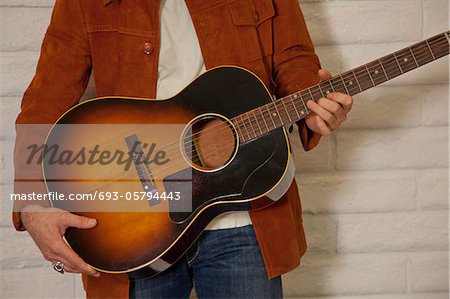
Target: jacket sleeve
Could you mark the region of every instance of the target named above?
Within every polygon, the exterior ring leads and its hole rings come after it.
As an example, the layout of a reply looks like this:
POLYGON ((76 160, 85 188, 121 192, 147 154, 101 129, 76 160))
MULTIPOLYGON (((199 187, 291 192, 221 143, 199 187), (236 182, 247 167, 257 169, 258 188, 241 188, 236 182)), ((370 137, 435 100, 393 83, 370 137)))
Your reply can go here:
MULTIPOLYGON (((64 112, 79 101, 87 86, 91 71, 91 60, 88 40, 84 18, 82 12, 80 0, 56 0, 50 23, 44 38, 35 76, 25 92, 22 100, 21 111, 16 120, 16 140, 14 152, 14 194, 45 193, 45 187, 42 177, 41 166, 36 163, 26 163, 30 150, 26 148, 32 144, 42 145, 44 141, 49 128, 64 112)), ((13 211, 13 222, 16 230, 25 230, 20 220, 20 210, 27 204, 49 204, 44 202, 29 202, 15 201, 13 211)))
MULTIPOLYGON (((318 72, 320 68, 320 63, 316 54, 301 11, 297 0, 274 0, 275 8, 277 14, 273 21, 273 40, 274 52, 273 59, 274 71, 273 75, 275 86, 275 94, 278 99, 317 83, 319 81, 318 72)), ((321 135, 313 132, 309 129, 303 120, 296 123, 299 127, 300 137, 305 150, 309 150, 315 147, 319 142, 321 135)))

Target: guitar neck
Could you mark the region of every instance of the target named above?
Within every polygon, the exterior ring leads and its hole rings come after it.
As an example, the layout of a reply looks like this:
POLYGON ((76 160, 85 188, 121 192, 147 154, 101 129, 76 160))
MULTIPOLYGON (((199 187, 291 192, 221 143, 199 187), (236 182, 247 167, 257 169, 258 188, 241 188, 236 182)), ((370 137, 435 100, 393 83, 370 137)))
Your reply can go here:
POLYGON ((355 95, 390 80, 445 56, 449 54, 449 31, 443 33, 360 66, 300 91, 263 106, 257 108, 233 118, 233 122, 237 129, 240 136, 240 141, 244 143, 250 141, 278 128, 291 124, 300 120, 307 116, 310 112, 305 104, 309 101, 316 101, 332 92, 341 92, 351 95, 355 95))

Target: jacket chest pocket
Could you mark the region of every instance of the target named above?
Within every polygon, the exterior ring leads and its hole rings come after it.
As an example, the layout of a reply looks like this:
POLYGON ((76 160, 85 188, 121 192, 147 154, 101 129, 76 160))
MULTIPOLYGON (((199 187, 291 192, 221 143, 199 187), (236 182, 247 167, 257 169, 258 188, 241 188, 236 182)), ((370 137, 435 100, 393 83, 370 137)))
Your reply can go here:
POLYGON ((92 25, 88 27, 88 32, 94 52, 98 49, 99 54, 108 55, 111 57, 115 56, 122 61, 133 62, 143 62, 143 59, 147 59, 152 55, 154 55, 156 38, 153 32, 141 30, 136 30, 128 28, 122 28, 115 25, 92 25))
POLYGON ((245 53, 245 55, 248 61, 258 60, 265 56, 273 54, 272 37, 272 20, 275 15, 275 12, 272 1, 264 0, 237 0, 229 3, 229 7, 231 14, 232 21, 237 28, 241 44, 241 48, 245 53))
POLYGON ((135 32, 127 30, 119 30, 117 36, 119 51, 120 60, 129 63, 135 64, 137 66, 151 62, 155 59, 156 49, 156 37, 152 34, 148 34, 140 32, 135 32))
POLYGON ((149 34, 145 32, 137 31, 127 28, 120 28, 116 26, 88 26, 88 32, 91 42, 91 49, 94 66, 94 74, 97 86, 104 87, 102 90, 106 90, 110 94, 114 94, 153 97, 153 90, 156 80, 156 56, 157 50, 155 44, 155 38, 154 34, 149 34))

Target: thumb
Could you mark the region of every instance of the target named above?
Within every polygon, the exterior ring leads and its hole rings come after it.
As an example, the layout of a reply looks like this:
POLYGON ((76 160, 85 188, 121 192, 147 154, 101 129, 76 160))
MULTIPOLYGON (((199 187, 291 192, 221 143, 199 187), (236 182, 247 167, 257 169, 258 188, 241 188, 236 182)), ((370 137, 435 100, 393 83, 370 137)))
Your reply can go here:
POLYGON ((74 227, 82 229, 89 229, 94 227, 98 224, 97 223, 96 219, 77 215, 69 213, 68 212, 65 223, 67 226, 74 227))
POLYGON ((332 75, 328 70, 324 69, 320 69, 318 72, 318 75, 321 81, 330 79, 332 76, 332 75))

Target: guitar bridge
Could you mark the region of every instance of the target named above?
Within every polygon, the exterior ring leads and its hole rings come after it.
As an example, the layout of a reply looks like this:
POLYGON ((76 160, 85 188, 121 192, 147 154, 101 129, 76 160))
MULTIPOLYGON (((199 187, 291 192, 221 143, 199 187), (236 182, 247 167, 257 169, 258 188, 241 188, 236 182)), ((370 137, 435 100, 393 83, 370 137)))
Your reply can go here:
MULTIPOLYGON (((153 177, 150 169, 143 159, 144 153, 139 140, 136 133, 125 138, 126 143, 129 150, 129 153, 135 167, 144 192, 148 193, 152 195, 157 195, 158 191, 153 177)), ((160 201, 152 200, 148 200, 149 205, 152 206, 156 205, 160 203, 160 201)))

